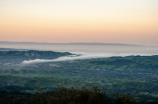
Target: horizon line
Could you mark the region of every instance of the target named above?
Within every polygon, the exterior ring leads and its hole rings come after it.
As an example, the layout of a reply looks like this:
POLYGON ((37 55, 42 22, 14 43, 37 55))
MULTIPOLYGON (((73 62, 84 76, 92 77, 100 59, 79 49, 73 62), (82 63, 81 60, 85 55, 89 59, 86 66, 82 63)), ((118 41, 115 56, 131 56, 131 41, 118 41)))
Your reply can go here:
MULTIPOLYGON (((87 44, 92 45, 90 44, 96 45, 94 44, 98 45, 96 44, 101 45, 124 45, 137 46, 149 46, 147 45, 134 44, 122 43, 113 43, 109 42, 111 43, 96 42, 71 42, 63 43, 59 43, 45 42, 35 42, 21 41, 0 41, 1 42, 15 43, 28 43, 41 44, 66 44, 64 45, 68 44, 72 44, 70 45, 75 44, 75 45, 80 44, 85 44, 89 45, 87 44)), ((152 47, 156 47, 158 46, 154 46, 152 47)))

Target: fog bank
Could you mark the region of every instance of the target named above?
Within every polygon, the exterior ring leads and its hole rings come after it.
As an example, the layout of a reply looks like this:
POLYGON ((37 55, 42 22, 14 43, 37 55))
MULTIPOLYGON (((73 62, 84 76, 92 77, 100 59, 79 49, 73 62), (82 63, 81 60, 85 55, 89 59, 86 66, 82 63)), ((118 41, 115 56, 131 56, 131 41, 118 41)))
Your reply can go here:
POLYGON ((128 56, 138 56, 136 55, 145 56, 150 56, 155 54, 149 54, 135 53, 81 53, 77 55, 72 55, 68 56, 60 57, 56 59, 51 59, 53 60, 49 59, 41 59, 29 60, 25 60, 21 63, 24 64, 29 64, 38 63, 53 62, 59 62, 66 61, 81 60, 87 59, 100 58, 105 58, 119 56, 123 57, 128 56))

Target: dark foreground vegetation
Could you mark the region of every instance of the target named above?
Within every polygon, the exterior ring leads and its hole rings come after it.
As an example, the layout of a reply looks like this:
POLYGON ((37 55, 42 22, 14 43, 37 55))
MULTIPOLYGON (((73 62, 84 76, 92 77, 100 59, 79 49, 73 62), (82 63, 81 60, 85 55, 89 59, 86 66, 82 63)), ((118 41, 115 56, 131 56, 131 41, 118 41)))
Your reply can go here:
POLYGON ((67 88, 63 86, 62 87, 58 87, 56 91, 43 92, 42 90, 35 86, 36 90, 35 94, 24 93, 16 92, 8 92, 6 91, 0 92, 0 104, 136 104, 136 102, 134 99, 134 97, 122 94, 116 93, 111 95, 107 95, 105 90, 101 90, 97 87, 93 87, 92 89, 89 89, 85 87, 77 88, 67 88))

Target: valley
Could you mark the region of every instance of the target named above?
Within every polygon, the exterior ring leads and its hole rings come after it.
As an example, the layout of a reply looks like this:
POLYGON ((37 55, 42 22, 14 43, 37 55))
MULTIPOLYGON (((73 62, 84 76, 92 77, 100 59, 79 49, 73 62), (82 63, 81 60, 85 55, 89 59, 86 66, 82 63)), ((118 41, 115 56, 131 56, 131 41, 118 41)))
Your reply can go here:
POLYGON ((149 100, 154 100, 155 102, 155 97, 158 98, 158 55, 152 56, 134 56, 118 57, 100 58, 80 60, 55 62, 38 63, 28 64, 21 64, 22 60, 34 59, 38 58, 43 59, 54 59, 62 56, 69 55, 73 55, 70 53, 66 53, 42 51, 25 51, 27 52, 21 51, 9 51, 11 52, 0 51, 1 56, 0 57, 0 91, 13 91, 31 93, 35 92, 34 86, 41 88, 45 91, 50 91, 55 89, 53 88, 61 84, 69 88, 74 87, 78 87, 85 86, 89 88, 93 86, 97 86, 102 89, 105 88, 108 94, 117 92, 130 95, 136 96, 140 100, 148 101, 149 100), (145 95, 148 99, 143 99, 145 95))

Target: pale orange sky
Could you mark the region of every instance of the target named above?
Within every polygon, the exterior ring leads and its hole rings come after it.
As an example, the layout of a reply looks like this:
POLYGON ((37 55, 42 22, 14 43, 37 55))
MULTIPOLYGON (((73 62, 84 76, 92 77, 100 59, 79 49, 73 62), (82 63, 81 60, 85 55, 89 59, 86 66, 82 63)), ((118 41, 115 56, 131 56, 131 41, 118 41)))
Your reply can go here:
POLYGON ((69 42, 92 42, 115 43, 142 44, 145 45, 158 45, 158 0, 0 0, 0 41, 16 41, 39 42, 66 43, 69 42))

